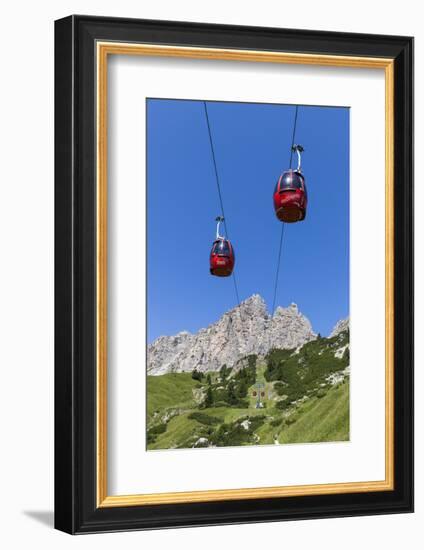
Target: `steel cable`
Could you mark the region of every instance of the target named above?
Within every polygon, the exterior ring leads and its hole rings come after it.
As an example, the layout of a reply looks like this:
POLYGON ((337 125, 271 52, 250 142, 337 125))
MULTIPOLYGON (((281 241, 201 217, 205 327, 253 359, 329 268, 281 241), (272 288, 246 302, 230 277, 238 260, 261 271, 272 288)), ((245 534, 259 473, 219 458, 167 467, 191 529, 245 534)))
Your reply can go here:
MULTIPOLYGON (((274 293, 271 313, 273 318, 274 312, 277 294, 280 269, 283 242, 285 226, 285 222, 281 222, 282 224, 279 244, 277 264, 276 271, 274 289, 274 293)), ((295 141, 298 113, 298 105, 296 105, 292 135, 292 140, 290 152, 290 157, 289 164, 290 170, 292 167, 293 153, 293 149, 295 141)))
MULTIPOLYGON (((226 236, 229 240, 229 235, 226 216, 225 215, 223 200, 216 159, 212 136, 212 135, 209 117, 206 101, 203 101, 204 108, 208 131, 208 133, 211 151, 217 187, 222 216, 224 219, 224 224, 226 236)), ((237 281, 236 276, 233 270, 232 276, 236 298, 239 310, 243 329, 243 319, 241 313, 239 293, 237 281)))

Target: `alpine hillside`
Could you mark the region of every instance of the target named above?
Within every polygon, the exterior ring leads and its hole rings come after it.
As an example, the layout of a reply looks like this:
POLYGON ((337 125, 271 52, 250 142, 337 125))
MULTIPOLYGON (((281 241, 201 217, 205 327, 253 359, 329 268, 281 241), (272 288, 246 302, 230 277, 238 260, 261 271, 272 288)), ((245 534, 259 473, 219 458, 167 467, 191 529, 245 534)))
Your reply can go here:
POLYGON ((147 449, 191 448, 338 441, 349 440, 349 385, 350 373, 348 320, 338 324, 327 339, 313 333, 308 322, 293 306, 280 310, 280 326, 264 328, 270 321, 259 298, 254 296, 243 309, 244 313, 255 310, 262 313, 257 321, 251 316, 245 326, 250 328, 248 345, 244 346, 240 333, 234 329, 234 334, 225 339, 224 326, 236 326, 241 330, 233 311, 226 315, 216 324, 198 333, 168 340, 167 347, 173 346, 178 350, 166 349, 163 356, 168 358, 167 372, 147 376, 147 449), (261 337, 258 330, 255 347, 254 326, 272 333, 261 337), (207 341, 214 344, 213 353, 205 357, 207 341), (237 353, 231 354, 231 341, 238 345, 237 353), (241 354, 259 349, 264 356, 253 353, 241 354), (191 372, 183 372, 189 365, 193 366, 191 372), (283 326, 288 331, 295 330, 289 335, 285 334, 283 326), (179 360, 184 361, 183 366, 179 365, 179 360))

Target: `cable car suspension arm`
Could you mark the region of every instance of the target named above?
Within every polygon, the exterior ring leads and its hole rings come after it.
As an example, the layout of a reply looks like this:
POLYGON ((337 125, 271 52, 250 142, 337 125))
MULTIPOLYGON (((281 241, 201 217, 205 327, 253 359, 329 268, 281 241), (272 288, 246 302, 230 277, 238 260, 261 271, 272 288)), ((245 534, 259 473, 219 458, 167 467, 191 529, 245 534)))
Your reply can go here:
POLYGON ((216 240, 222 240, 225 238, 221 236, 219 232, 220 224, 221 222, 225 222, 225 221, 224 217, 220 216, 219 215, 216 219, 217 223, 216 234, 216 240))
POLYGON ((301 154, 304 150, 304 148, 300 145, 292 145, 292 152, 296 152, 297 153, 298 161, 297 172, 301 172, 301 154))

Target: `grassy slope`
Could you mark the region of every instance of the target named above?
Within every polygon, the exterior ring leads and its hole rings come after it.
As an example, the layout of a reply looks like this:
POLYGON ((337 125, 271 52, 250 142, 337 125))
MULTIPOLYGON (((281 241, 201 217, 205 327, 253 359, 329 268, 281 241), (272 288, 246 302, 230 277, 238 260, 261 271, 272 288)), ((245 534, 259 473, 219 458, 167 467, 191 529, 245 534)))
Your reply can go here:
POLYGON ((285 426, 278 434, 278 439, 279 443, 298 443, 332 441, 345 441, 349 439, 349 384, 346 383, 330 389, 326 396, 320 399, 316 398, 309 403, 305 403, 302 407, 303 410, 296 413, 297 421, 293 424, 289 426, 285 426))
MULTIPOLYGON (((295 353, 291 350, 274 350, 263 360, 256 362, 256 382, 262 382, 265 395, 262 400, 265 408, 255 409, 254 384, 243 390, 241 379, 252 381, 251 371, 246 370, 241 378, 235 369, 229 374, 225 372, 210 372, 211 387, 205 377, 200 382, 192 379, 191 373, 174 373, 147 377, 149 449, 188 448, 203 444, 229 445, 233 441, 235 445, 249 444, 300 443, 349 440, 349 379, 335 387, 328 383, 328 375, 343 370, 349 363, 349 356, 345 354, 342 358, 335 356, 336 349, 341 349, 350 340, 347 332, 336 337, 320 339, 307 343, 295 353), (203 408, 198 405, 204 398, 209 387, 212 391, 215 406, 203 408), (263 418, 250 422, 250 427, 242 427, 241 422, 259 415, 263 418), (230 386, 239 399, 238 405, 245 408, 238 408, 230 394, 230 386), (198 415, 189 418, 194 411, 198 415), (307 396, 306 402, 300 400, 307 396), (198 414, 202 410, 203 418, 198 414)), ((244 368, 251 369, 250 365, 244 368)))
MULTIPOLYGON (((209 408, 203 411, 208 415, 219 418, 223 422, 229 423, 241 417, 266 414, 275 419, 281 418, 281 425, 274 427, 268 421, 256 431, 260 438, 259 444, 273 444, 276 436, 279 443, 301 443, 331 441, 344 441, 349 439, 349 384, 345 383, 330 389, 322 399, 313 398, 294 409, 291 416, 296 418, 296 422, 290 425, 286 425, 281 411, 269 406, 265 409, 240 409, 227 407, 209 408)), ((168 423, 166 432, 159 435, 156 441, 149 445, 149 449, 158 449, 175 448, 189 438, 194 436, 199 437, 204 436, 205 427, 196 421, 188 418, 189 413, 197 409, 192 398, 192 389, 196 386, 196 382, 191 379, 191 374, 176 374, 157 377, 148 377, 148 384, 152 392, 149 397, 151 411, 156 410, 159 403, 163 403, 167 407, 180 407, 186 411, 171 419, 168 423), (178 404, 175 400, 176 395, 178 404)))
POLYGON ((195 402, 193 396, 193 390, 199 383, 191 378, 191 373, 171 373, 159 376, 147 376, 147 411, 148 417, 151 417, 155 411, 163 411, 169 407, 176 408, 195 408, 195 402))
POLYGON ((159 436, 156 442, 149 444, 149 450, 175 448, 182 442, 191 436, 197 427, 198 429, 199 423, 188 418, 188 412, 171 419, 168 423, 166 432, 159 436))

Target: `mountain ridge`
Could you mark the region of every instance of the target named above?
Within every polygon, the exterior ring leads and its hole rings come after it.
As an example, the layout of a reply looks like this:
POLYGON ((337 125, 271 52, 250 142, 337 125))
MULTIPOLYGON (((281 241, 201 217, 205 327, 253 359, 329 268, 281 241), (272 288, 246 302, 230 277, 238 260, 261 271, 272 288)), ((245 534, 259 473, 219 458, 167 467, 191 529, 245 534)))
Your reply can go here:
MULTIPOLYGON (((265 301, 260 295, 254 294, 236 307, 226 312, 215 322, 195 333, 182 331, 173 336, 160 336, 147 347, 147 374, 152 375, 159 375, 172 372, 187 372, 196 370, 203 372, 219 370, 224 363, 229 367, 236 367, 239 360, 251 354, 265 356, 272 348, 293 349, 317 338, 310 322, 298 309, 297 305, 293 303, 286 307, 277 307, 273 316, 268 313, 265 301)), ((332 331, 338 328, 339 322, 332 331)))

